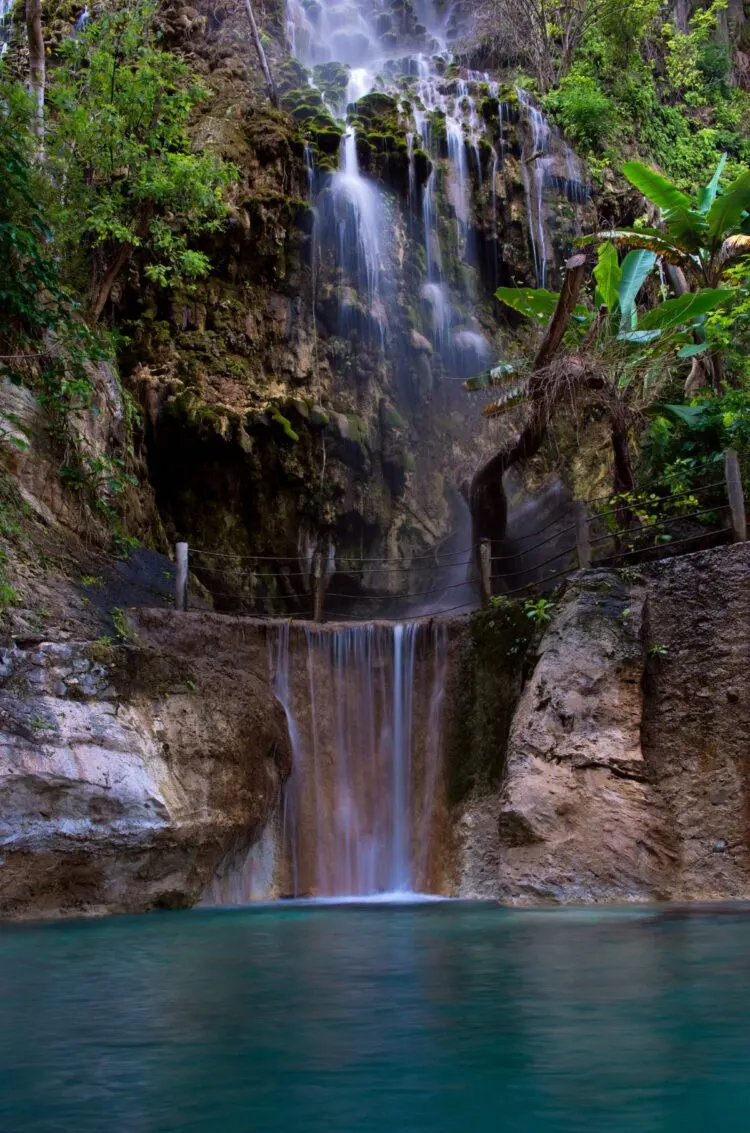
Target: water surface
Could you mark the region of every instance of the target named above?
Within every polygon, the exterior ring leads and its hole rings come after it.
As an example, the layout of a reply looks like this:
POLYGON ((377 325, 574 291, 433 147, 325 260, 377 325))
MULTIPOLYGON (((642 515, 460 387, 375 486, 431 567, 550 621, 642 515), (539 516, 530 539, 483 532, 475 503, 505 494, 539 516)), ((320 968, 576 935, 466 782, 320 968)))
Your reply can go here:
POLYGON ((445 903, 414 906, 268 907, 0 928, 0 1129, 7 1133, 364 1133, 449 1133, 550 1133, 715 1133, 746 1128, 750 1104, 750 918, 742 907, 729 912, 511 912, 492 907, 445 903))

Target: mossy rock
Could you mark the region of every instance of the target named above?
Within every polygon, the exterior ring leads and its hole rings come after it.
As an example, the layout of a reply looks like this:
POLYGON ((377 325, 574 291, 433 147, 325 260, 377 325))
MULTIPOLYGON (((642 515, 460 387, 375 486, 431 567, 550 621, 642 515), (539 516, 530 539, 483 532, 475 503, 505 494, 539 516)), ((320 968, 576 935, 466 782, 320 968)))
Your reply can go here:
POLYGON ((315 84, 329 101, 335 103, 342 103, 346 96, 349 84, 350 72, 346 65, 335 61, 313 67, 313 73, 315 84))
POLYGON ((433 168, 433 163, 428 153, 420 148, 413 150, 413 157, 415 176, 418 184, 426 184, 429 178, 433 168))
POLYGON ((301 103, 294 107, 290 112, 295 120, 303 122, 310 120, 319 121, 321 116, 320 109, 320 105, 314 102, 301 103))
POLYGON ((405 432, 409 429, 407 423, 400 413, 393 406, 383 402, 381 405, 380 415, 381 425, 385 432, 405 432))
POLYGON ((447 144, 447 136, 446 117, 444 112, 439 110, 434 110, 429 112, 428 119, 432 136, 435 142, 441 147, 441 151, 444 151, 447 144))
POLYGON ((304 67, 295 59, 287 58, 281 65, 277 65, 274 72, 279 94, 284 95, 292 90, 303 90, 307 80, 307 73, 304 67))
POLYGON ((343 131, 333 125, 322 125, 317 120, 309 124, 308 131, 310 139, 320 153, 328 155, 338 155, 343 135, 343 131))
POLYGON ((498 599, 495 606, 472 616, 467 637, 454 680, 454 687, 449 690, 452 712, 446 748, 447 782, 449 801, 454 804, 460 803, 474 790, 492 790, 501 782, 505 766, 508 735, 524 682, 530 649, 535 638, 534 623, 525 615, 521 603, 498 599))
POLYGON ((479 104, 479 112, 481 116, 487 123, 492 124, 496 123, 499 119, 500 109, 500 100, 496 97, 487 97, 479 104))
POLYGON ((383 92, 373 91, 363 97, 349 107, 350 115, 367 123, 390 118, 398 121, 398 101, 393 97, 383 92))

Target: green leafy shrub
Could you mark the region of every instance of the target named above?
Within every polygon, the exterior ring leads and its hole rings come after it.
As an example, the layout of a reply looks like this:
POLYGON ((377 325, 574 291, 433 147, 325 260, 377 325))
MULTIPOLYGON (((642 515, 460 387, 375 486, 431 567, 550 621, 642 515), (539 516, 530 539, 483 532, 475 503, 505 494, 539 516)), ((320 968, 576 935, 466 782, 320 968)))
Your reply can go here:
POLYGON ((611 100, 602 90, 595 79, 587 75, 572 74, 563 80, 558 88, 545 97, 544 104, 545 108, 571 139, 582 148, 594 151, 601 150, 612 135, 615 122, 615 109, 611 100))
POLYGON ((100 8, 84 28, 61 44, 62 64, 54 70, 49 88, 48 163, 56 189, 55 211, 58 231, 65 236, 65 250, 72 260, 79 245, 91 252, 90 311, 95 319, 101 312, 120 271, 135 253, 144 261, 146 277, 163 286, 204 275, 210 265, 206 254, 190 245, 199 235, 220 229, 227 216, 226 189, 235 176, 235 169, 210 152, 195 153, 191 148, 187 132, 189 118, 206 93, 182 58, 160 47, 153 2, 141 2, 115 10, 100 8))
POLYGON ((743 389, 728 389, 720 393, 706 393, 694 398, 686 405, 661 405, 652 419, 642 444, 642 457, 645 474, 663 490, 682 492, 710 484, 716 484, 715 498, 724 500, 723 475, 724 452, 729 448, 736 449, 741 459, 746 484, 750 483, 750 392, 743 389))

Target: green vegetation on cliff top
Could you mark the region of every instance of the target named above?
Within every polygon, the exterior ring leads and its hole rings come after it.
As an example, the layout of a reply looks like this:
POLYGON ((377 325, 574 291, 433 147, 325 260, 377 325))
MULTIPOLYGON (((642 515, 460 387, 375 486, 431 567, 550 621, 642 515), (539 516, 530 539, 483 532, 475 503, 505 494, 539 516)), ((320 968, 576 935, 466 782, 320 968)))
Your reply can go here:
POLYGON ((637 155, 654 160, 682 187, 694 187, 724 151, 729 154, 729 166, 747 163, 750 156, 750 96, 744 83, 735 81, 742 71, 747 35, 744 15, 731 0, 690 0, 675 6, 653 0, 553 0, 543 5, 527 0, 485 0, 479 6, 469 48, 486 60, 515 60, 521 72, 518 79, 540 97, 545 109, 586 157, 592 171, 604 177, 608 169, 618 169, 624 157, 637 155))

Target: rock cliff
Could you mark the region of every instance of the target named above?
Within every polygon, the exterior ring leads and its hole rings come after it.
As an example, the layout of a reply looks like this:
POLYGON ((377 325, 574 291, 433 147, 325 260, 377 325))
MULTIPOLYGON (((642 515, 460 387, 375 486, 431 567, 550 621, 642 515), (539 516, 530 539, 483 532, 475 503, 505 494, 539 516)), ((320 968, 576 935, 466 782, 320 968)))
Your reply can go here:
POLYGON ((514 903, 720 899, 748 896, 749 804, 746 760, 750 736, 747 666, 750 653, 750 603, 746 583, 750 550, 742 543, 731 548, 700 553, 627 572, 596 571, 573 578, 540 645, 534 670, 518 701, 504 755, 504 772, 499 789, 476 789, 457 823, 461 840, 459 892, 514 903))
POLYGON ((262 672, 238 671, 233 657, 215 648, 209 655, 173 621, 172 631, 165 626, 160 649, 133 641, 126 644, 47 642, 27 648, 13 647, 0 652, 0 915, 12 917, 144 910, 195 905, 226 856, 248 850, 262 835, 292 765, 286 723, 262 672))

